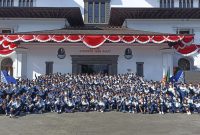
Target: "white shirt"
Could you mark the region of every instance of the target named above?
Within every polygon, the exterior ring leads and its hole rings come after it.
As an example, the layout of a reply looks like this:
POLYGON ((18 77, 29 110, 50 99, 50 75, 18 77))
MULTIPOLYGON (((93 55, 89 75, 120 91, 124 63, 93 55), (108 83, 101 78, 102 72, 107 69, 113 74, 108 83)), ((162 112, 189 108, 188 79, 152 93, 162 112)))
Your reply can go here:
POLYGON ((99 105, 101 106, 105 106, 105 103, 103 101, 99 101, 99 105))

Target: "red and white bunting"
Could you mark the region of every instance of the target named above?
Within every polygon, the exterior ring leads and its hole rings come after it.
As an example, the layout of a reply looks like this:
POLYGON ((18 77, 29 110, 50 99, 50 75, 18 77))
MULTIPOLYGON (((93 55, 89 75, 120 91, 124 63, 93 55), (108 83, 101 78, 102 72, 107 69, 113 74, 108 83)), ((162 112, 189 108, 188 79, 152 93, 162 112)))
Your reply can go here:
MULTIPOLYGON (((107 41, 115 43, 121 42, 129 44, 134 43, 138 43, 142 44, 153 43, 160 44, 166 42, 176 42, 181 41, 182 44, 178 46, 178 50, 190 47, 193 42, 194 38, 193 36, 187 36, 171 35, 165 36, 167 35, 156 35, 152 36, 146 35, 43 35, 37 34, 39 35, 0 35, 0 43, 3 48, 11 50, 13 50, 18 46, 14 43, 17 42, 32 42, 34 41, 43 43, 46 42, 59 42, 57 43, 66 42, 70 42, 74 43, 77 42, 81 42, 90 48, 96 48, 102 45, 107 41)), ((179 51, 185 53, 189 52, 189 54, 191 50, 194 50, 195 46, 194 48, 189 51, 179 51)))

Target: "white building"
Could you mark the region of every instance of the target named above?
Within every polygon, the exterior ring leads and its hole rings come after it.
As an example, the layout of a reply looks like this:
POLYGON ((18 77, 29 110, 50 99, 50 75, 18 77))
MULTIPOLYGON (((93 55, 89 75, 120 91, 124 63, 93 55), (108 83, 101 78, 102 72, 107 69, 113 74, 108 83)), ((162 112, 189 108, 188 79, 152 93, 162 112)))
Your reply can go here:
POLYGON ((91 73, 102 72, 113 74, 121 74, 129 72, 133 72, 143 76, 149 80, 161 80, 169 69, 172 77, 174 68, 181 68, 185 70, 197 71, 200 70, 200 57, 198 44, 200 44, 200 1, 198 0, 107 0, 0 0, 0 30, 1 34, 0 38, 1 48, 1 69, 6 69, 16 78, 27 78, 32 79, 39 75, 59 72, 64 73, 83 73, 87 72, 91 73), (179 42, 172 41, 165 39, 165 42, 159 43, 152 42, 152 37, 157 35, 165 37, 170 36, 180 36, 179 42), (129 44, 122 40, 123 36, 140 36, 142 40, 146 36, 151 38, 146 42, 141 42, 137 39, 129 44), (8 39, 14 35, 21 37, 24 35, 35 36, 33 40, 27 40, 20 38, 8 39), (193 43, 186 43, 182 46, 182 37, 194 37, 193 43), (63 41, 56 41, 51 38, 55 35, 64 37, 63 41), (105 38, 108 36, 113 37, 119 36, 120 40, 111 41, 105 38), (96 42, 102 38, 102 44, 99 43, 97 46, 92 46, 93 42, 96 42), (79 35, 82 36, 79 40, 72 39, 79 35), (14 50, 10 47, 14 44, 18 46, 14 50), (178 50, 176 45, 181 43, 178 50), (50 36, 47 40, 45 36, 50 36), (37 35, 43 36, 37 38, 37 35), (92 37, 93 41, 89 41, 92 37))

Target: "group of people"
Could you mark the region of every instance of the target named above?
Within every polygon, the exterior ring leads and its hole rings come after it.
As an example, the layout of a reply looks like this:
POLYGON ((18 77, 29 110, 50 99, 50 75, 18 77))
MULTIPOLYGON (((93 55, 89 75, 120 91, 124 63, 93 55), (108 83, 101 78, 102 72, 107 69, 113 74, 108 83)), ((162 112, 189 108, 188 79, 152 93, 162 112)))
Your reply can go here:
POLYGON ((170 113, 186 113, 189 115, 193 113, 200 113, 200 84, 171 83, 164 83, 152 81, 147 81, 140 77, 133 74, 114 75, 98 74, 91 75, 85 74, 80 74, 76 75, 70 74, 62 74, 58 73, 56 74, 40 76, 33 80, 21 80, 16 83, 18 84, 0 84, 0 114, 4 114, 11 117, 18 116, 22 113, 24 114, 53 112, 62 113, 86 112, 93 111, 105 112, 114 111, 134 113, 152 114, 157 113, 161 114, 170 113))

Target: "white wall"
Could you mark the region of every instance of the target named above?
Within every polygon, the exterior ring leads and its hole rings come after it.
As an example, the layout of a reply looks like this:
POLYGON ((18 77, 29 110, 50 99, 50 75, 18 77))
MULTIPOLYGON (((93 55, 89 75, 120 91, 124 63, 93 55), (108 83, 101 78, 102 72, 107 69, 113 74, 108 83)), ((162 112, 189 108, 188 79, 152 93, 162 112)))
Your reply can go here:
POLYGON ((198 54, 197 54, 193 56, 194 62, 194 66, 199 69, 195 69, 199 71, 200 71, 200 53, 198 54))
POLYGON ((32 79, 33 77, 34 79, 35 74, 38 75, 45 74, 46 68, 45 62, 50 61, 54 62, 53 66, 53 71, 54 73, 58 72, 65 73, 72 73, 72 63, 70 54, 71 55, 119 55, 118 64, 118 73, 120 74, 127 73, 129 69, 130 70, 135 73, 136 71, 136 62, 144 62, 144 74, 146 79, 151 80, 161 80, 163 75, 162 66, 162 52, 158 51, 160 50, 160 46, 154 46, 156 47, 150 46, 118 46, 116 45, 112 46, 108 46, 106 45, 99 48, 102 52, 98 53, 94 50, 91 52, 84 52, 84 50, 90 50, 89 48, 82 44, 83 45, 72 44, 74 45, 63 45, 56 44, 52 45, 46 44, 44 43, 43 45, 39 44, 31 45, 23 45, 27 47, 28 47, 27 54, 27 77, 32 79), (66 54, 66 58, 64 59, 58 59, 57 56, 57 50, 61 47, 65 48, 66 54), (124 56, 124 52, 127 47, 128 49, 128 47, 132 49, 133 53, 133 58, 130 60, 125 59, 124 56))
MULTIPOLYGON (((36 6, 39 7, 80 7, 81 9, 82 12, 84 7, 84 0, 52 0, 36 0, 36 6)), ((111 0, 111 7, 149 7, 160 7, 160 0, 111 0)), ((174 0, 174 7, 179 7, 179 0, 174 0)), ((199 0, 193 0, 194 6, 194 7, 198 7, 199 0)))
MULTIPOLYGON (((200 20, 185 20, 187 19, 181 20, 182 19, 176 20, 161 20, 163 19, 155 20, 147 20, 143 19, 139 20, 129 20, 131 19, 127 20, 127 26, 130 28, 140 30, 150 31, 164 33, 170 33, 175 34, 178 27, 179 29, 183 28, 186 28, 193 29, 195 35, 194 38, 194 43, 199 45, 200 43, 200 24, 199 22, 200 20)), ((193 64, 191 67, 192 70, 197 70, 194 68, 199 68, 200 70, 200 54, 196 54, 195 56, 190 56, 189 59, 194 62, 190 63, 193 64)), ((174 61, 174 66, 178 66, 178 60, 185 56, 183 56, 179 54, 175 54, 174 61)))
POLYGON ((84 13, 84 0, 36 0, 36 6, 39 7, 79 7, 83 16, 84 13))
POLYGON ((194 43, 199 44, 200 44, 200 24, 199 22, 200 20, 191 20, 183 19, 175 20, 166 19, 168 20, 156 19, 152 20, 148 19, 149 20, 141 19, 136 20, 131 19, 127 19, 127 25, 128 27, 133 29, 149 31, 156 32, 165 33, 169 33, 176 34, 177 27, 178 28, 187 28, 192 29, 194 30, 195 38, 194 43))
POLYGON ((65 19, 0 19, 0 28, 9 28, 14 29, 14 32, 24 32, 35 31, 48 30, 59 29, 64 28, 65 24, 65 19))
POLYGON ((160 4, 159 0, 111 0, 111 7, 159 7, 160 5, 160 4))

